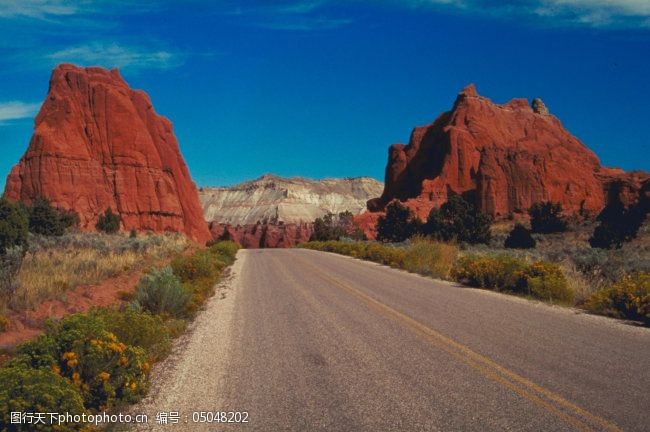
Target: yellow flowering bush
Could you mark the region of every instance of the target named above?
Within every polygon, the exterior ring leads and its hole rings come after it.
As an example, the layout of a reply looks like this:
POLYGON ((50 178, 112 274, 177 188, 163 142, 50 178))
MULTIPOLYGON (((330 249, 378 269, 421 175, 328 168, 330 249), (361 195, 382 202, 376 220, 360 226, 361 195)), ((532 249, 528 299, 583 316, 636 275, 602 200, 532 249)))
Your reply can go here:
POLYGON ((611 286, 594 293, 585 301, 584 308, 590 312, 614 317, 634 320, 643 322, 647 325, 650 325, 650 272, 641 272, 635 274, 626 276, 619 282, 611 286))
POLYGON ((575 295, 572 289, 568 286, 567 281, 559 266, 552 263, 541 261, 529 263, 507 255, 488 256, 484 255, 470 255, 459 258, 451 273, 451 277, 460 282, 471 286, 528 295, 543 300, 569 304, 573 303, 575 295))
POLYGON ((523 272, 528 265, 522 261, 507 255, 488 256, 478 255, 461 256, 451 272, 451 277, 457 281, 464 283, 470 286, 492 289, 500 291, 518 292, 524 288, 522 278, 523 272))
POLYGON ((575 297, 575 293, 568 285, 566 278, 557 264, 542 261, 538 261, 526 267, 521 274, 524 283, 523 285, 527 291, 525 293, 539 299, 568 304, 573 304, 575 297))
POLYGON ((82 430, 86 425, 69 423, 58 425, 50 425, 47 417, 47 424, 11 424, 11 412, 53 412, 62 413, 67 412, 80 415, 87 411, 84 406, 82 397, 73 383, 49 369, 34 369, 24 365, 13 364, 6 367, 0 368, 0 430, 21 432, 22 431, 46 431, 65 432, 82 430))
POLYGON ((120 341, 115 334, 107 330, 107 324, 97 313, 72 315, 63 319, 60 323, 50 325, 46 334, 20 346, 12 363, 35 368, 45 368, 71 381, 80 393, 87 408, 98 410, 107 409, 121 402, 135 402, 145 393, 147 385, 148 357, 144 348, 126 344, 120 341))

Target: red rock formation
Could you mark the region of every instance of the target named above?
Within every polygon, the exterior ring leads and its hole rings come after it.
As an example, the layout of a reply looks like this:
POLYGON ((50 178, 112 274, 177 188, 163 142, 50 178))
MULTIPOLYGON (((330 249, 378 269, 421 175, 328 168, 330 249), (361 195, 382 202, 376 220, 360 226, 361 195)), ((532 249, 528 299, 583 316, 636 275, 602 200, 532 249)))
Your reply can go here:
POLYGON ((199 202, 197 191, 182 157, 169 120, 156 114, 146 92, 131 89, 116 69, 110 71, 98 67, 83 68, 65 64, 55 68, 51 76, 49 92, 35 120, 35 130, 27 151, 8 176, 5 193, 8 198, 29 203, 38 196, 45 196, 57 207, 76 211, 80 215, 81 229, 93 231, 99 214, 109 207, 122 216, 122 230, 181 231, 201 243, 211 239, 199 202))
MULTIPOLYGON (((503 105, 495 104, 488 99, 478 95, 474 86, 470 85, 459 94, 451 111, 443 113, 432 124, 415 128, 408 145, 398 144, 391 146, 386 171, 385 189, 381 197, 368 201, 368 210, 379 213, 393 198, 403 201, 422 219, 426 218, 431 208, 441 206, 450 194, 461 194, 474 201, 480 210, 498 219, 525 214, 533 203, 543 201, 560 202, 567 213, 589 212, 598 213, 608 201, 608 193, 623 194, 626 202, 634 200, 642 184, 648 181, 649 174, 640 172, 628 174, 620 170, 603 168, 595 154, 565 129, 557 118, 550 114, 541 100, 535 100, 533 110, 526 99, 514 99, 503 105)), ((357 217, 358 222, 364 229, 369 230, 370 217, 357 217)))
POLYGON ((297 245, 298 243, 308 241, 313 231, 311 223, 266 224, 234 225, 210 222, 210 231, 214 240, 230 239, 234 241, 243 247, 252 249, 259 248, 288 248, 297 245))

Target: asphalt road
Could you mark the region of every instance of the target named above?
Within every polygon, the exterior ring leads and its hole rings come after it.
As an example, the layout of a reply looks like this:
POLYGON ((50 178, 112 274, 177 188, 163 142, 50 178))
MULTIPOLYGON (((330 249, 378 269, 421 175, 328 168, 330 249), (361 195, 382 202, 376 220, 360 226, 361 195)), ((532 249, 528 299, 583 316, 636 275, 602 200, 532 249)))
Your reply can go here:
POLYGON ((465 288, 337 255, 294 249, 290 250, 240 250, 226 299, 215 297, 171 360, 153 379, 163 382, 145 404, 148 409, 172 409, 190 414, 182 430, 331 431, 572 431, 650 431, 650 329, 487 291, 465 288), (248 411, 247 424, 204 424, 191 422, 192 411, 248 411))

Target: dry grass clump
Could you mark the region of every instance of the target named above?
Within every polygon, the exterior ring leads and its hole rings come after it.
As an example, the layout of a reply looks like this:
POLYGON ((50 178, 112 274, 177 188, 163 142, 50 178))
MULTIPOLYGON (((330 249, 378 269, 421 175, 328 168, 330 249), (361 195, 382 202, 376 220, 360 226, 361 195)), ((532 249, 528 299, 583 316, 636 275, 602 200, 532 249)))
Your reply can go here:
POLYGON ((439 278, 446 278, 449 274, 456 261, 458 253, 458 247, 452 244, 439 242, 424 238, 417 237, 400 246, 386 245, 374 242, 328 241, 314 241, 301 244, 298 247, 331 252, 371 261, 416 273, 439 278))
POLYGON ((59 296, 67 290, 83 284, 95 284, 105 279, 147 264, 159 259, 172 256, 188 248, 188 240, 182 235, 172 234, 145 236, 138 238, 130 238, 120 235, 110 235, 94 234, 69 234, 58 238, 36 237, 30 239, 30 248, 25 256, 16 278, 16 288, 10 303, 16 308, 32 307, 42 300, 59 296))
POLYGON ((424 238, 413 238, 406 249, 406 253, 404 259, 404 269, 412 272, 443 279, 447 279, 458 257, 458 249, 455 245, 448 243, 435 242, 424 238))

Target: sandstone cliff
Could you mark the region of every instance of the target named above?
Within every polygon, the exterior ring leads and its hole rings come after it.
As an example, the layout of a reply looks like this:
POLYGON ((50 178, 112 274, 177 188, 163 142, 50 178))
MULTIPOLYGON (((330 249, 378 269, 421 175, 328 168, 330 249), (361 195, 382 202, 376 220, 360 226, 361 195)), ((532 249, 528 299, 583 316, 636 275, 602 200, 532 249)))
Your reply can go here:
MULTIPOLYGON (((626 173, 621 170, 602 167, 596 155, 564 128, 559 119, 552 115, 540 99, 535 99, 531 107, 526 99, 514 99, 503 105, 496 104, 478 94, 474 86, 470 85, 460 92, 451 111, 443 113, 431 124, 415 128, 408 145, 397 144, 390 147, 385 179, 385 188, 381 196, 368 202, 368 210, 379 213, 393 198, 405 202, 421 218, 425 219, 431 208, 441 206, 450 194, 461 194, 475 203, 480 210, 498 219, 525 214, 533 203, 543 201, 560 202, 567 213, 598 213, 614 196, 629 203, 637 199, 643 184, 648 184, 649 174, 642 172, 626 173)), ((366 230, 376 217, 367 215, 357 219, 366 230)))
POLYGON ((255 180, 249 181, 231 187, 215 188, 200 188, 199 195, 206 220, 233 225, 250 225, 259 223, 309 223, 329 212, 337 214, 346 210, 356 214, 365 210, 367 200, 380 194, 382 190, 382 183, 374 179, 365 177, 355 178, 314 180, 302 178, 284 178, 273 175, 265 175, 255 180))
POLYGON ((182 231, 199 242, 204 242, 211 237, 203 216, 196 189, 182 157, 169 120, 156 114, 146 92, 131 89, 116 69, 108 70, 96 67, 82 68, 65 64, 55 68, 52 74, 48 94, 35 120, 35 129, 27 151, 8 176, 5 193, 9 199, 30 202, 38 196, 45 196, 57 207, 76 211, 79 215, 82 230, 93 230, 99 215, 109 207, 122 216, 122 230, 182 231))
POLYGON ((211 222, 209 226, 214 240, 231 240, 246 248, 285 248, 292 247, 302 242, 308 241, 313 231, 313 223, 266 223, 242 225, 233 225, 214 222, 211 222))

